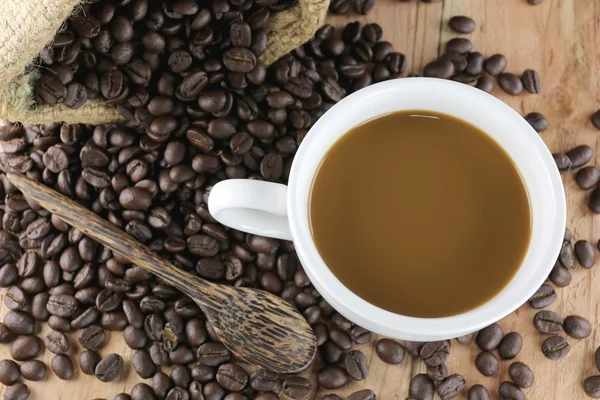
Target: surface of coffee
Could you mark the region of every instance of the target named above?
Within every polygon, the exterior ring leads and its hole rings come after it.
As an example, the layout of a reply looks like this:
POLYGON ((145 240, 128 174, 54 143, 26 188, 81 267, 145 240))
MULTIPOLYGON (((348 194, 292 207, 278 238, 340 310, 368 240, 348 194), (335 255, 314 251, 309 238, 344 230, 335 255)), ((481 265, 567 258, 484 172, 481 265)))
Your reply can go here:
POLYGON ((507 285, 521 265, 530 241, 531 223, 528 196, 519 172, 506 152, 492 139, 479 129, 463 121, 447 115, 423 111, 393 113, 374 119, 354 128, 337 141, 327 153, 314 179, 309 208, 312 232, 318 251, 327 265, 343 284, 359 296, 377 306, 396 313, 416 317, 444 317, 468 311, 489 300, 507 285))

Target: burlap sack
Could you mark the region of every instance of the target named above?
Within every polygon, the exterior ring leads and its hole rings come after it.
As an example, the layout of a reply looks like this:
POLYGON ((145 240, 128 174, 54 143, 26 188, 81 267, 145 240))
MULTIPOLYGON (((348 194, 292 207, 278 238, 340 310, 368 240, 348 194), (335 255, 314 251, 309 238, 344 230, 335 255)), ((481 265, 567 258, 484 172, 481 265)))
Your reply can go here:
MULTIPOLYGON (((62 105, 36 107, 33 92, 38 75, 35 71, 27 73, 26 69, 46 45, 51 41, 63 22, 70 16, 81 0, 0 0, 0 120, 25 123, 43 123, 56 122, 96 124, 121 121, 122 117, 115 109, 96 100, 90 100, 78 110, 72 110, 62 105)), ((282 56, 310 39, 314 33, 324 22, 329 4, 329 0, 298 0, 298 5, 271 17, 267 30, 268 36, 268 44, 266 52, 260 58, 265 65, 269 65, 282 56)))

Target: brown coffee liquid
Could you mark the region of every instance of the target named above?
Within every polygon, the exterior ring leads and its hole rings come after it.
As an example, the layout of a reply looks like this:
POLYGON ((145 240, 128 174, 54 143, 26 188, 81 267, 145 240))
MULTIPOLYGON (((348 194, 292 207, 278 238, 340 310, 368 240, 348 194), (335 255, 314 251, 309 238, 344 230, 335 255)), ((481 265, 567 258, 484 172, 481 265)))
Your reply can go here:
POLYGON ((395 313, 417 317, 444 317, 466 312, 488 301, 507 285, 521 265, 530 241, 531 222, 528 196, 520 175, 512 160, 502 148, 482 131, 466 122, 447 115, 423 111, 393 113, 374 119, 354 128, 338 140, 327 153, 314 179, 309 207, 312 234, 318 250, 326 264, 343 284, 356 294, 372 304, 395 313))

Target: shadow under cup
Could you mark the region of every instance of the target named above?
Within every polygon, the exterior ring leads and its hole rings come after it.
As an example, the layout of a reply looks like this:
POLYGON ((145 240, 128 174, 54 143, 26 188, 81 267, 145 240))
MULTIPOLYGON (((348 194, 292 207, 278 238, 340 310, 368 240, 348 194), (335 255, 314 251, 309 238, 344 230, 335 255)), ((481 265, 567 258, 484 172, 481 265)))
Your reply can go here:
POLYGON ((313 127, 302 143, 293 163, 287 196, 291 230, 298 255, 311 281, 327 301, 347 318, 371 331, 399 339, 422 341, 440 340, 458 336, 478 330, 507 315, 529 299, 547 277, 557 257, 565 228, 566 210, 562 181, 551 155, 539 136, 520 115, 499 100, 476 89, 458 83, 425 78, 407 78, 373 85, 347 97, 330 109, 313 127), (403 110, 422 110, 450 115, 477 127, 502 147, 517 167, 529 196, 531 215, 531 240, 521 265, 513 278, 501 291, 488 301, 473 309, 456 315, 434 318, 413 317, 391 312, 367 301, 350 290, 327 266, 314 243, 310 226, 309 203, 313 180, 324 157, 336 141, 354 127, 379 116, 403 110))

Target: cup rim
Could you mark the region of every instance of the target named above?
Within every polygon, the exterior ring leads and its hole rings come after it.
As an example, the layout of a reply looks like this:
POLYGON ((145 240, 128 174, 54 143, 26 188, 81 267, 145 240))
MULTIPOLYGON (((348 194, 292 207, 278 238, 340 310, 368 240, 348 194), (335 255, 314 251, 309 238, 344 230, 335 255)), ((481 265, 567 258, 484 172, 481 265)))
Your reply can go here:
MULTIPOLYGON (((347 318, 365 328, 374 332, 399 339, 425 341, 448 339, 476 331, 508 315, 526 302, 545 281, 558 256, 566 224, 566 202, 561 178, 550 152, 535 130, 514 110, 502 101, 478 89, 456 82, 432 78, 402 78, 375 84, 349 95, 333 106, 314 124, 298 149, 290 172, 287 202, 290 227, 299 259, 314 286, 335 309, 347 318), (527 254, 535 250, 540 252, 537 264, 547 266, 538 270, 527 290, 512 295, 509 300, 499 305, 493 303, 510 284, 485 303, 467 312, 448 317, 434 318, 412 317, 393 313, 368 302, 352 292, 330 271, 316 249, 306 221, 299 221, 299 207, 307 207, 309 199, 298 191, 299 178, 302 174, 302 160, 312 155, 313 145, 318 135, 324 135, 323 128, 366 97, 388 90, 410 92, 436 89, 451 90, 455 93, 461 92, 463 96, 468 96, 479 105, 484 104, 495 113, 502 113, 503 118, 510 118, 512 123, 518 125, 519 132, 513 133, 532 146, 528 151, 538 156, 543 162, 540 166, 549 179, 542 184, 548 187, 553 195, 548 201, 553 203, 554 230, 547 235, 544 249, 528 247, 527 254)), ((524 178, 524 183, 528 191, 530 187, 524 178)), ((519 271, 528 266, 521 264, 519 271)), ((315 170, 310 177, 312 183, 315 170)))

